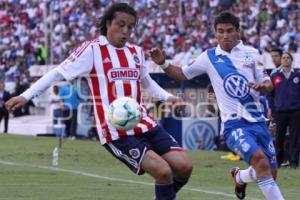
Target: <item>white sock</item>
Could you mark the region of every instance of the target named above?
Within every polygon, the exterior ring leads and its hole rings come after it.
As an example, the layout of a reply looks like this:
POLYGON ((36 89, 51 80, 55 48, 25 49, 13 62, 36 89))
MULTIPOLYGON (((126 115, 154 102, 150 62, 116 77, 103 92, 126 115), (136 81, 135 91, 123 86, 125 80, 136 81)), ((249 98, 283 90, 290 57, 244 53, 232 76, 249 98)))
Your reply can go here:
POLYGON ((243 170, 239 170, 239 171, 236 176, 236 180, 239 184, 243 184, 247 183, 254 182, 257 180, 256 173, 253 167, 251 166, 250 165, 247 169, 243 170))
POLYGON ((274 180, 272 176, 265 178, 257 181, 258 185, 266 199, 269 200, 284 200, 284 199, 281 193, 279 188, 274 180))

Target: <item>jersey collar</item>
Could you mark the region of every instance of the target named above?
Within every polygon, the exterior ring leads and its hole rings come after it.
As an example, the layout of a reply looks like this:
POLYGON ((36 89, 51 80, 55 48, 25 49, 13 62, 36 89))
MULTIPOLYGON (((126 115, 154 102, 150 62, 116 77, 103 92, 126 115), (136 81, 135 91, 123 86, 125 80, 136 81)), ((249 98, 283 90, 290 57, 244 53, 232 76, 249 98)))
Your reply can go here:
MULTIPOLYGON (((284 72, 282 67, 280 65, 279 72, 283 73, 284 72)), ((291 73, 294 72, 294 68, 292 66, 291 69, 290 73, 291 71, 291 73)))

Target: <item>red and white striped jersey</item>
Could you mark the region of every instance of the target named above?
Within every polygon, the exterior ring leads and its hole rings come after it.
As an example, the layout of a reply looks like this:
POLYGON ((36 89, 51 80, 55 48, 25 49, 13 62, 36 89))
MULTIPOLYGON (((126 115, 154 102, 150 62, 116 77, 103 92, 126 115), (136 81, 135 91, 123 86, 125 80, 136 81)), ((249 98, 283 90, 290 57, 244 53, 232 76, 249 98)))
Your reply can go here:
POLYGON ((113 127, 108 121, 107 115, 109 104, 118 97, 128 96, 134 99, 141 104, 141 86, 140 79, 148 75, 147 69, 144 65, 145 61, 142 49, 140 47, 133 45, 127 43, 123 48, 116 48, 110 44, 105 36, 100 36, 100 37, 90 42, 86 42, 73 53, 63 62, 57 68, 59 73, 63 75, 65 79, 70 80, 80 76, 84 76, 87 77, 92 96, 97 129, 101 144, 103 144, 117 139, 121 137, 125 137, 129 135, 136 135, 144 133, 158 124, 147 114, 146 110, 142 105, 143 111, 142 119, 139 124, 133 129, 128 131, 120 131, 113 127))

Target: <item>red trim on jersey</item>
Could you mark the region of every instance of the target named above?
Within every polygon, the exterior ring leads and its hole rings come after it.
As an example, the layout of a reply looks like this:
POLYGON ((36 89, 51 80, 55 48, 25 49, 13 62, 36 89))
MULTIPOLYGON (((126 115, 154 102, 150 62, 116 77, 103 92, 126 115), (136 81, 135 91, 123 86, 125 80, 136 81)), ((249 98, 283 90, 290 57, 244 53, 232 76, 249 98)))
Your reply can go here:
MULTIPOLYGON (((102 62, 103 66, 104 74, 106 78, 107 88, 107 92, 109 103, 109 104, 113 102, 114 98, 115 100, 117 96, 117 93, 115 83, 114 81, 110 82, 107 77, 110 69, 113 67, 112 62, 103 62, 108 59, 111 61, 111 58, 108 49, 106 45, 103 46, 100 46, 100 51, 102 58, 102 62)), ((126 132, 126 131, 117 130, 118 134, 119 137, 123 137, 127 135, 126 132)))
MULTIPOLYGON (((111 134, 110 134, 108 126, 105 120, 105 118, 102 101, 100 94, 99 80, 97 74, 94 63, 93 66, 93 67, 90 73, 91 82, 92 82, 93 97, 94 101, 96 104, 96 113, 93 115, 98 115, 99 120, 102 128, 103 129, 106 140, 108 142, 112 141, 111 134)), ((99 138, 100 140, 100 137, 99 138)))
POLYGON ((89 41, 84 43, 77 49, 76 49, 75 53, 76 51, 75 56, 79 57, 83 52, 89 45, 90 43, 91 45, 92 41, 89 41))
POLYGON ((180 147, 170 147, 170 150, 173 151, 182 151, 184 150, 180 147))
MULTIPOLYGON (((116 51, 118 58, 121 67, 128 68, 129 66, 127 58, 125 54, 124 49, 116 49, 116 51)), ((123 81, 124 92, 124 96, 129 96, 130 98, 132 94, 131 91, 131 82, 129 81, 123 81)))

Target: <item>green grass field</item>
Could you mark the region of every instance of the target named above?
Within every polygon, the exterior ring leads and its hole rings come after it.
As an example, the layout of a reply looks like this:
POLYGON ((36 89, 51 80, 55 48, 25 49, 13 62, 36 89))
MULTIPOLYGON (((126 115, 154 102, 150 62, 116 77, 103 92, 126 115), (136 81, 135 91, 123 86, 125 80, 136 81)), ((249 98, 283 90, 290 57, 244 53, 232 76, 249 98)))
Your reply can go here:
MULTIPOLYGON (((152 200, 153 190, 152 179, 147 175, 141 176, 137 176, 132 173, 121 163, 108 154, 97 142, 87 141, 74 141, 64 140, 63 147, 60 151, 59 167, 51 167, 53 148, 58 145, 58 139, 54 138, 5 135, 0 134, 0 200, 152 200)), ((232 182, 227 171, 233 166, 245 166, 243 162, 230 162, 219 159, 221 152, 188 152, 194 163, 194 170, 189 183, 178 195, 178 200, 225 200, 234 199, 232 182)), ((296 200, 300 199, 300 170, 282 169, 279 173, 279 177, 278 182, 287 200, 296 200)), ((263 199, 256 184, 250 184, 247 190, 247 199, 263 199)))

